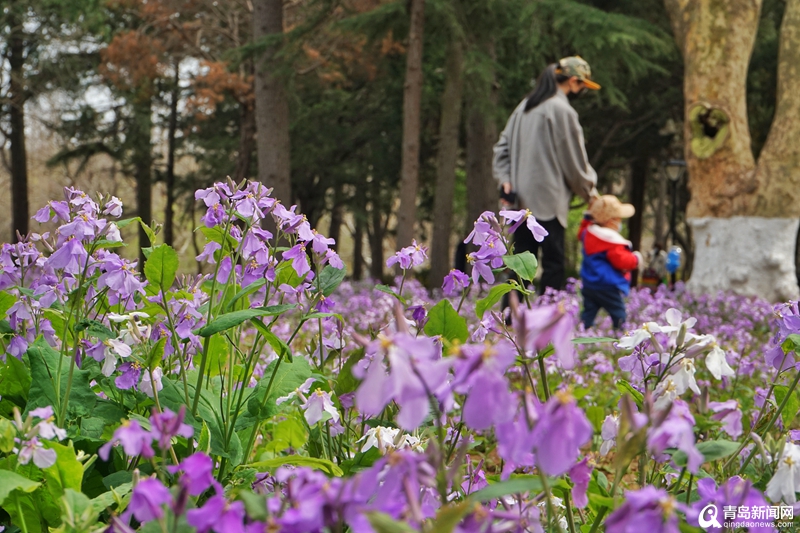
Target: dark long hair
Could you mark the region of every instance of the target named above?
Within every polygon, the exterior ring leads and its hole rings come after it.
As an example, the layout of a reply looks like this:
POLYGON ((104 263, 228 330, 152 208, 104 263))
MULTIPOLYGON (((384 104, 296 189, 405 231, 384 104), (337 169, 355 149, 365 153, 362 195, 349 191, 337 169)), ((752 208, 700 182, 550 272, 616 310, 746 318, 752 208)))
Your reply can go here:
POLYGON ((559 73, 556 73, 556 69, 560 66, 557 62, 547 66, 537 79, 533 89, 527 97, 524 111, 526 112, 534 108, 544 101, 556 94, 559 84, 569 79, 569 77, 559 73))

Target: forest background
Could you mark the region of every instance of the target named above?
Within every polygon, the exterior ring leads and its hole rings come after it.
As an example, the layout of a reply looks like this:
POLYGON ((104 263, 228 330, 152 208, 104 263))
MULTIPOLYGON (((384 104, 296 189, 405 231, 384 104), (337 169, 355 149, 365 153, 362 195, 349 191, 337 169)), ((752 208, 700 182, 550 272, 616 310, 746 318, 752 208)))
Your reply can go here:
MULTIPOLYGON (((225 178, 255 178, 267 183, 286 204, 296 203, 313 225, 335 239, 352 278, 388 278, 385 257, 414 238, 430 247, 430 268, 421 274, 430 286, 438 286, 455 261, 457 246, 482 211, 497 208, 497 185, 491 175, 492 148, 511 111, 530 90, 532 79, 550 62, 575 53, 587 59, 602 90, 574 102, 585 131, 588 155, 598 174, 598 189, 623 196, 637 206, 637 214, 627 229, 636 249, 667 240, 671 204, 664 162, 684 157, 684 65, 663 0, 146 0, 7 0, 0 15, 0 49, 3 65, 0 81, 0 240, 14 240, 15 232, 42 231, 29 217, 49 200, 60 198, 63 186, 114 193, 126 204, 126 215, 163 223, 158 238, 178 249, 186 271, 198 268, 193 259, 202 249, 203 237, 193 230, 201 224, 191 192, 225 178)), ((776 106, 779 37, 786 1, 763 0, 747 81, 747 118, 756 158, 766 142, 776 106)), ((684 215, 690 198, 686 178, 678 182, 676 243, 691 252, 691 231, 684 215)), ((568 273, 576 276, 580 253, 572 228, 568 229, 568 273)), ((583 208, 576 200, 570 222, 576 225, 583 208)), ((140 250, 129 247, 122 254, 134 258, 140 250)), ((692 269, 690 252, 684 275, 692 269)))

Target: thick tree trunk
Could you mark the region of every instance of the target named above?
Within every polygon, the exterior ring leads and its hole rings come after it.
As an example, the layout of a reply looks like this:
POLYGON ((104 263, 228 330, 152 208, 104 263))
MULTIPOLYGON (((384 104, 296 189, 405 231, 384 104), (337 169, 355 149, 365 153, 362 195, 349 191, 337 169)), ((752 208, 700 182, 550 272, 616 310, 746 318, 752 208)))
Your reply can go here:
MULTIPOLYGON (((283 83, 276 73, 278 46, 268 46, 260 61, 256 61, 255 70, 255 118, 257 131, 256 142, 258 162, 258 179, 267 186, 274 188, 273 195, 287 205, 292 205, 290 173, 289 107, 283 83)), ((283 33, 283 0, 253 0, 253 40, 257 42, 283 33)))
POLYGON ((463 63, 463 49, 461 43, 453 41, 449 46, 445 69, 445 85, 442 97, 441 115, 437 159, 437 172, 433 219, 433 235, 430 255, 431 269, 428 281, 430 287, 439 287, 451 267, 450 241, 452 233, 453 200, 455 185, 455 173, 458 154, 463 85, 462 67, 463 63))
POLYGON ((495 122, 485 109, 475 106, 468 106, 468 114, 466 128, 466 178, 467 200, 467 228, 471 229, 473 223, 484 211, 497 209, 498 201, 498 195, 497 184, 492 175, 492 169, 493 147, 499 135, 495 122))
MULTIPOLYGON (((143 223, 149 225, 153 222, 152 207, 152 167, 153 159, 151 146, 152 120, 152 102, 148 99, 146 102, 134 104, 134 115, 130 125, 130 140, 134 150, 133 157, 134 170, 137 187, 137 212, 143 223)), ((144 230, 139 229, 139 244, 140 248, 139 269, 143 268, 145 257, 141 248, 152 246, 144 230)))
POLYGON ((10 130, 12 229, 12 240, 17 241, 17 232, 24 236, 28 233, 29 215, 29 208, 27 184, 27 156, 25 142, 25 118, 24 107, 27 96, 25 89, 23 66, 24 62, 24 41, 22 25, 15 18, 11 17, 8 23, 12 25, 9 43, 8 55, 10 66, 10 130))
POLYGON ((665 0, 685 65, 685 115, 686 155, 691 195, 687 216, 696 244, 690 289, 700 292, 726 290, 778 300, 799 297, 794 273, 793 244, 797 229, 797 212, 792 213, 798 174, 794 171, 797 148, 792 145, 800 109, 795 85, 799 75, 794 71, 800 48, 797 38, 800 28, 797 0, 788 1, 781 32, 779 59, 779 92, 774 123, 757 169, 752 153, 746 111, 746 75, 758 24, 762 0, 665 0))
POLYGON ((422 62, 425 0, 410 0, 410 23, 405 76, 403 108, 403 130, 400 187, 400 203, 397 215, 397 249, 410 245, 415 235, 417 191, 418 187, 421 119, 421 104, 423 79, 422 62))
POLYGON ((370 276, 376 280, 383 280, 384 256, 383 247, 384 227, 380 197, 380 189, 378 180, 374 180, 370 185, 370 227, 368 227, 368 235, 370 250, 371 261, 370 268, 370 276))
POLYGON ((663 168, 657 173, 658 181, 658 194, 656 204, 654 230, 654 240, 656 244, 660 244, 663 250, 666 246, 666 208, 668 192, 668 180, 663 168))
POLYGON ((168 128, 168 148, 166 174, 165 178, 166 184, 166 192, 164 222, 164 243, 172 246, 174 242, 174 213, 175 191, 175 166, 176 136, 178 116, 178 101, 180 97, 179 74, 179 63, 176 62, 170 106, 170 114, 168 128))
POLYGON ((364 221, 361 214, 357 213, 353 213, 355 224, 353 236, 354 241, 353 252, 353 267, 352 278, 355 280, 361 280, 363 276, 364 263, 363 254, 364 225, 364 221))
MULTIPOLYGON (((647 147, 639 145, 638 147, 638 156, 634 159, 631 170, 631 181, 630 200, 636 211, 634 215, 629 221, 628 227, 629 231, 628 236, 634 250, 641 250, 641 241, 643 225, 643 217, 645 205, 645 193, 650 163, 649 154, 647 147)), ((632 276, 631 285, 636 286, 638 282, 638 275, 640 274, 643 267, 636 270, 632 276)))
POLYGON ((256 124, 255 113, 252 105, 248 103, 241 103, 240 138, 236 166, 234 173, 234 179, 237 183, 250 177, 250 170, 256 135, 256 124))

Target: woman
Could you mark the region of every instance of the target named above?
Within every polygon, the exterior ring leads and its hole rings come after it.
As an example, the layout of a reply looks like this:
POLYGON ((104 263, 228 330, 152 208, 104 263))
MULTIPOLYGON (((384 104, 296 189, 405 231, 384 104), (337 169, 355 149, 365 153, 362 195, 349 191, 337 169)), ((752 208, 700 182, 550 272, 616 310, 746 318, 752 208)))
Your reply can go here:
MULTIPOLYGON (((521 102, 511 116, 494 149, 493 173, 505 193, 516 191, 520 206, 531 211, 538 221, 549 233, 542 243, 542 278, 539 290, 542 294, 548 286, 560 290, 564 282, 564 237, 570 202, 573 193, 588 202, 598 194, 595 188, 597 178, 596 173, 589 163, 584 144, 583 132, 577 114, 568 101, 590 89, 596 90, 601 87, 591 79, 591 70, 587 62, 578 56, 563 58, 557 63, 549 65, 536 81, 533 91, 521 102)), ((540 244, 536 242, 527 227, 520 226, 515 233, 515 254, 527 251, 537 255, 540 244)))

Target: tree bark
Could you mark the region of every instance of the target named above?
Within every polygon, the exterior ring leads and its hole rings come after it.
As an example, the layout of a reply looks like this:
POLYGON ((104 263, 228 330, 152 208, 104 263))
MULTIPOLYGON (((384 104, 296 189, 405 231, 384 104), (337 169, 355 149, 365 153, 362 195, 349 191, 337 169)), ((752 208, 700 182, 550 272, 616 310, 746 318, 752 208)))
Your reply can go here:
POLYGON ((175 166, 176 136, 178 117, 178 101, 180 97, 179 74, 179 62, 176 62, 170 106, 170 114, 168 128, 168 146, 167 163, 165 179, 166 183, 166 192, 164 222, 164 243, 172 246, 174 242, 174 213, 175 191, 175 166))
POLYGON ((252 104, 243 102, 241 105, 240 138, 236 166, 234 173, 234 179, 237 183, 250 177, 250 170, 256 135, 256 122, 254 109, 252 104))
MULTIPOLYGON (((645 193, 650 164, 649 154, 647 147, 640 144, 637 148, 638 155, 633 162, 631 170, 631 182, 630 199, 631 203, 636 209, 634 216, 628 222, 629 236, 633 250, 641 250, 641 241, 643 225, 643 217, 645 206, 645 193)), ((644 265, 640 265, 640 268, 633 272, 631 279, 631 286, 637 286, 638 282, 638 277, 644 265)))
POLYGON ((24 54, 25 47, 22 23, 12 16, 8 19, 11 26, 11 35, 9 41, 8 57, 10 65, 10 122, 11 179, 12 221, 12 240, 16 242, 18 233, 24 236, 28 233, 29 225, 29 207, 27 183, 27 156, 25 142, 25 115, 24 108, 27 97, 25 90, 24 74, 23 69, 25 59, 24 54))
POLYGON ((410 0, 410 23, 405 76, 403 107, 403 130, 401 164, 400 189, 399 195, 400 201, 397 217, 397 249, 411 244, 415 234, 417 193, 419 173, 422 86, 423 82, 422 62, 425 0, 410 0))
MULTIPOLYGON (((257 133, 256 142, 258 165, 258 179, 267 186, 273 188, 273 195, 286 205, 292 205, 292 196, 290 176, 290 157, 289 108, 284 86, 277 73, 278 67, 277 54, 280 46, 270 44, 255 65, 255 117, 257 133)), ((283 33, 283 0, 253 0, 253 40, 257 42, 269 38, 273 39, 278 35, 283 33)))
POLYGON ((452 231, 453 200, 455 185, 455 173, 458 155, 463 86, 463 48, 460 42, 454 40, 449 46, 445 68, 445 84, 442 96, 441 113, 437 159, 437 177, 434 203, 432 244, 430 253, 431 269, 428 281, 431 287, 439 287, 451 268, 450 242, 452 231))
POLYGON ((492 175, 492 169, 493 147, 498 137, 498 131, 493 117, 489 116, 486 110, 476 106, 468 106, 468 114, 466 132, 466 178, 467 200, 467 228, 471 230, 473 222, 486 210, 496 210, 498 203, 498 195, 497 184, 492 175))
MULTIPOLYGON (((153 160, 151 143, 152 125, 152 101, 148 99, 144 102, 133 104, 133 115, 130 125, 130 141, 133 148, 132 156, 137 187, 137 212, 143 224, 149 225, 153 222, 152 207, 152 166, 153 160)), ((139 269, 143 268, 145 258, 142 248, 152 246, 145 231, 140 228, 139 235, 140 254, 139 259, 139 269)))
POLYGON ((374 180, 370 185, 370 210, 371 227, 367 228, 369 241, 371 261, 370 268, 370 276, 376 280, 383 280, 384 257, 383 246, 384 229, 381 203, 380 198, 380 188, 377 180, 374 180))
POLYGON ((727 217, 752 213, 756 187, 754 158, 752 152, 746 106, 746 80, 749 62, 758 26, 762 0, 665 0, 677 43, 684 57, 685 135, 686 143, 685 150, 691 199, 687 212, 688 217, 727 217))
POLYGON ((363 252, 364 226, 364 221, 361 214, 357 213, 354 213, 355 227, 353 235, 354 242, 353 251, 353 267, 352 278, 355 280, 361 280, 363 276, 363 269, 364 265, 363 252))
POLYGON ((658 194, 656 204, 654 230, 654 242, 661 245, 662 250, 666 248, 666 203, 668 192, 668 180, 662 168, 657 174, 658 180, 658 194))
POLYGON ((764 147, 759 157, 756 174, 759 187, 756 204, 753 214, 758 216, 800 218, 800 146, 797 141, 800 136, 800 98, 797 93, 797 89, 800 76, 797 66, 800 62, 800 0, 788 0, 782 20, 780 41, 778 54, 777 97, 774 118, 764 147))

